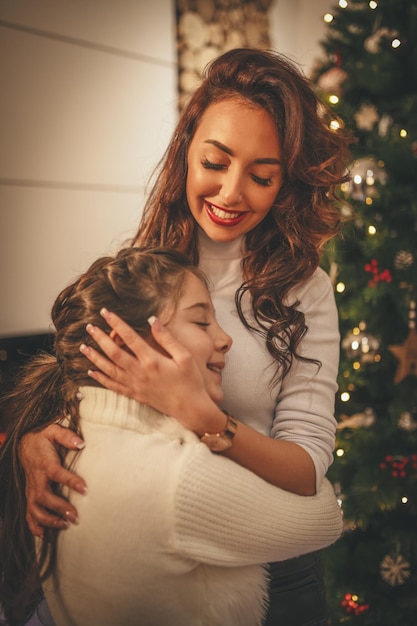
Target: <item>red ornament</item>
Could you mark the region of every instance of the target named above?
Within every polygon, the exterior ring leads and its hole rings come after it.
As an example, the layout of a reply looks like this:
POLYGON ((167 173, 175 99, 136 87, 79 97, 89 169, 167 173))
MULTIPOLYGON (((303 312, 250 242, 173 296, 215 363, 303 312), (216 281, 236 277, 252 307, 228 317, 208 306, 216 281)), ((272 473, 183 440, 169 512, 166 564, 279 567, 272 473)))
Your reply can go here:
POLYGON ((378 282, 392 282, 392 276, 390 270, 386 269, 380 272, 377 259, 371 259, 370 263, 367 263, 364 267, 365 271, 372 274, 372 278, 368 282, 369 287, 375 287, 378 282))
POLYGON ((417 468, 417 454, 413 454, 409 456, 398 456, 386 455, 383 461, 379 463, 379 468, 384 471, 385 470, 389 470, 392 477, 397 478, 406 478, 412 474, 417 468))
POLYGON ((346 614, 347 615, 353 615, 357 616, 366 611, 369 610, 369 604, 364 603, 360 605, 358 596, 346 593, 343 599, 340 603, 346 614))

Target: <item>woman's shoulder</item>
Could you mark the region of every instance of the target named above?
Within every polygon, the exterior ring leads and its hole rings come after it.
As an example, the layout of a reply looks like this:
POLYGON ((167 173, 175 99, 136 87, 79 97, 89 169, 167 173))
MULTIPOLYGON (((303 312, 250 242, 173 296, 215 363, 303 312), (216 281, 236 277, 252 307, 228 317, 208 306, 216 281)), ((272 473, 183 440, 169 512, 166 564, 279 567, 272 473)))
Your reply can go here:
POLYGON ((303 281, 297 284, 290 290, 288 298, 289 303, 296 301, 300 302, 300 308, 304 311, 317 301, 327 300, 332 301, 334 300, 334 293, 332 284, 329 275, 319 266, 310 277, 303 281))

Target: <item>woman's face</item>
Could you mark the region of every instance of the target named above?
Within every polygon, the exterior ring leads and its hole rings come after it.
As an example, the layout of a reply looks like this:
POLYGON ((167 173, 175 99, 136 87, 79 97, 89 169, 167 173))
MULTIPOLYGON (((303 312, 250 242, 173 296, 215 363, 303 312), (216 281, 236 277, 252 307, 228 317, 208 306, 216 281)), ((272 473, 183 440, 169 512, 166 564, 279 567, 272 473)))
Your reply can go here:
POLYGON ((272 117, 266 110, 238 99, 230 99, 210 105, 204 113, 190 145, 187 158, 188 166, 186 185, 186 194, 189 207, 194 218, 198 224, 212 240, 223 242, 231 241, 250 231, 264 219, 276 198, 282 183, 281 147, 277 131, 272 117))
POLYGON ((222 379, 221 372, 225 365, 225 354, 231 348, 232 338, 222 330, 215 318, 213 305, 207 288, 200 279, 190 272, 187 272, 183 285, 182 293, 174 313, 170 316, 167 310, 168 320, 164 322, 164 313, 159 317, 172 334, 193 356, 203 377, 206 389, 213 401, 219 403, 223 400, 222 379))

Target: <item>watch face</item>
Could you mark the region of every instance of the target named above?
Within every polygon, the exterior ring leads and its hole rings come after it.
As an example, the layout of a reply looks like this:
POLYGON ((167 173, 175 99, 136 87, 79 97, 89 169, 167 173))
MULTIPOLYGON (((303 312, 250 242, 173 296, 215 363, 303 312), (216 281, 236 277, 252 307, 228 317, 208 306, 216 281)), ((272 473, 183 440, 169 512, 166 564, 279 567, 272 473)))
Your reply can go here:
POLYGON ((222 452, 229 449, 232 445, 232 441, 231 438, 224 434, 205 434, 200 440, 207 445, 210 450, 217 452, 222 452))

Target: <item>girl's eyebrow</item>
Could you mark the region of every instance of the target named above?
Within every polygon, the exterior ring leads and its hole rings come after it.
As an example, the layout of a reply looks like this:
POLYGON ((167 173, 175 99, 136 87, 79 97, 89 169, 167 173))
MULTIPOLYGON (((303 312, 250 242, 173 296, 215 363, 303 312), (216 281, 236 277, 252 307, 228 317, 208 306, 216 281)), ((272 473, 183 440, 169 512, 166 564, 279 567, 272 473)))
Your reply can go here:
POLYGON ((209 304, 206 302, 198 302, 184 308, 184 310, 202 309, 205 312, 210 312, 211 308, 209 304))
MULTIPOLYGON (((208 139, 203 142, 213 145, 230 156, 234 156, 234 153, 232 149, 228 147, 214 139, 208 139)), ((264 164, 281 165, 281 161, 279 159, 271 158, 259 158, 254 161, 254 163, 259 164, 264 164)))

